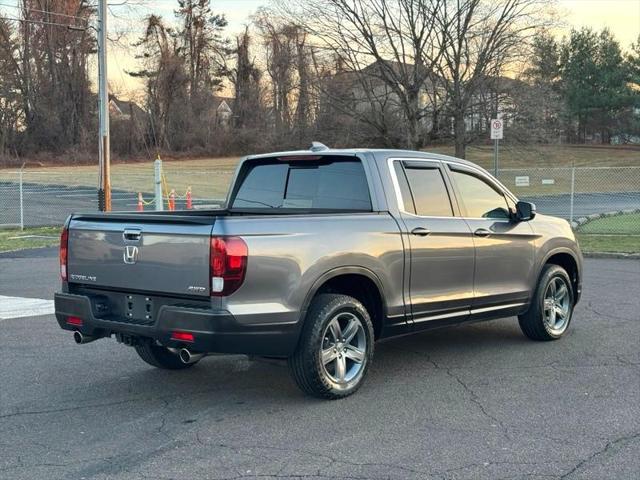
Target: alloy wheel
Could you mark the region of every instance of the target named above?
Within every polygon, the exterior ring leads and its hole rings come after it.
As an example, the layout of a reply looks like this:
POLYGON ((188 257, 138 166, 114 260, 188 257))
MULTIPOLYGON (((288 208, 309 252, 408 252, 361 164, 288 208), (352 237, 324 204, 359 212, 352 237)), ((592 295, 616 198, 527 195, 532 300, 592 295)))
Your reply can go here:
POLYGON ((549 283, 546 289, 543 302, 544 302, 543 315, 545 324, 550 333, 554 335, 561 335, 567 327, 571 316, 571 297, 569 287, 564 279, 560 277, 553 277, 549 283))
POLYGON ((323 340, 320 353, 320 358, 323 372, 330 381, 339 389, 345 389, 359 380, 364 370, 367 354, 367 339, 362 321, 355 314, 348 312, 343 312, 334 316, 327 325, 323 334, 323 340))

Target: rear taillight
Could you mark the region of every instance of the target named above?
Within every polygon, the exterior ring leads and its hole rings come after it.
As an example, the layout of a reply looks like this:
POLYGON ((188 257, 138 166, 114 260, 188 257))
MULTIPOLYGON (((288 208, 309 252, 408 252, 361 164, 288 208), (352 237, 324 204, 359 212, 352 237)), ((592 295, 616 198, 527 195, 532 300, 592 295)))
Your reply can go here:
POLYGON ((67 269, 68 261, 68 230, 65 226, 62 231, 60 239, 59 257, 60 267, 60 276, 63 281, 67 281, 68 273, 67 269))
POLYGON ((171 334, 171 338, 172 340, 188 342, 194 343, 194 336, 192 333, 186 332, 177 331, 173 331, 171 334))
POLYGON ((83 321, 81 318, 74 316, 68 316, 66 322, 67 324, 80 327, 83 326, 83 321))
POLYGON ((212 237, 210 243, 210 258, 211 296, 226 296, 236 291, 243 283, 246 271, 248 254, 248 247, 242 238, 238 237, 212 237))

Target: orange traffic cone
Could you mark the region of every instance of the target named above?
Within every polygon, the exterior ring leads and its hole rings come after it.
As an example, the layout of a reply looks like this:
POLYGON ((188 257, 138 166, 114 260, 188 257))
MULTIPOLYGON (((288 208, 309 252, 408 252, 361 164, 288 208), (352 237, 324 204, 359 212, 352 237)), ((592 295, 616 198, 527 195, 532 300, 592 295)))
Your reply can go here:
POLYGON ((190 185, 187 189, 186 194, 186 208, 188 209, 192 209, 193 205, 192 204, 192 196, 191 189, 190 185))
POLYGON ((170 211, 174 211, 175 209, 175 195, 176 197, 175 191, 176 190, 172 189, 169 196, 169 209, 170 211))
POLYGON ((139 191, 138 196, 137 211, 144 211, 144 206, 142 194, 139 191))

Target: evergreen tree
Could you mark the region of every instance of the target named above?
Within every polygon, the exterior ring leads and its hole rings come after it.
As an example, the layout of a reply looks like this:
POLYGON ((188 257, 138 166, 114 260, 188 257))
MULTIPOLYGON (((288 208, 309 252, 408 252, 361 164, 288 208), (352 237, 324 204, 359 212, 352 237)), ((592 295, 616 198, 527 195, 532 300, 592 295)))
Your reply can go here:
POLYGON ((619 44, 607 28, 598 34, 589 28, 571 31, 569 39, 565 41, 562 47, 561 61, 562 85, 568 114, 574 128, 574 139, 585 141, 588 134, 598 133, 602 143, 609 143, 612 135, 621 131, 623 124, 622 120, 624 112, 630 107, 633 101, 633 93, 629 86, 630 74, 619 44))
POLYGON ((532 83, 536 85, 556 86, 560 78, 561 73, 560 66, 560 46, 557 41, 552 35, 545 31, 541 31, 535 37, 532 43, 532 58, 531 63, 525 74, 532 83))

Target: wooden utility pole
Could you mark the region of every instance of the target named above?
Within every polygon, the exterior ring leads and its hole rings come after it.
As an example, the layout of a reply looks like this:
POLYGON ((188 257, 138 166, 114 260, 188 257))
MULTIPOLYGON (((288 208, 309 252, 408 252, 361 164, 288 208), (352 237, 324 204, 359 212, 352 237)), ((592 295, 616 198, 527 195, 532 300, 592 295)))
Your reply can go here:
POLYGON ((109 106, 107 76, 107 60, 106 55, 107 33, 107 0, 99 0, 98 11, 98 62, 99 80, 98 84, 99 90, 99 184, 98 195, 99 209, 102 211, 111 211, 110 155, 109 122, 109 106))

